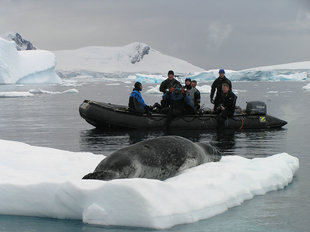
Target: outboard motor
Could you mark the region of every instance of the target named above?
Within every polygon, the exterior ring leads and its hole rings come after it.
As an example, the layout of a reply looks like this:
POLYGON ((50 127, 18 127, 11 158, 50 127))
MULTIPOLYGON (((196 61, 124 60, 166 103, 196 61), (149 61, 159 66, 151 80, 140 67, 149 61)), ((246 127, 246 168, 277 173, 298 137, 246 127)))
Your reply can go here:
POLYGON ((254 101, 250 102, 247 102, 246 109, 246 113, 250 115, 266 115, 267 113, 267 107, 265 103, 260 101, 254 101))

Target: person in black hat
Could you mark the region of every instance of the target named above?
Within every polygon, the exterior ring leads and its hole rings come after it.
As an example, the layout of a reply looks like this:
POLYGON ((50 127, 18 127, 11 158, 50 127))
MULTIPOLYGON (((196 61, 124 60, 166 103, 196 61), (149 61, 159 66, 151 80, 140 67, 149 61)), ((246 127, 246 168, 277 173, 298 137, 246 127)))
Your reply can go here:
MULTIPOLYGON (((179 81, 174 78, 174 71, 170 70, 168 73, 168 78, 161 83, 159 90, 164 94, 165 94, 170 91, 174 89, 172 88, 182 88, 182 86, 179 81)), ((164 98, 161 102, 161 107, 164 108, 168 106, 169 104, 168 100, 164 100, 164 98)))
POLYGON ((220 104, 221 103, 222 89, 222 85, 225 81, 229 86, 230 90, 232 90, 232 86, 231 81, 227 78, 226 78, 225 74, 225 70, 224 69, 220 69, 219 72, 219 76, 213 83, 211 87, 210 100, 211 103, 214 104, 214 110, 216 110, 220 104), (214 99, 214 96, 216 90, 216 95, 214 99))
POLYGON ((171 69, 168 73, 168 78, 161 83, 160 88, 159 87, 160 92, 163 92, 164 94, 170 90, 170 88, 181 88, 182 86, 178 80, 176 80, 174 76, 174 73, 171 69))
POLYGON ((146 105, 144 101, 140 92, 142 89, 143 88, 141 83, 140 82, 136 82, 134 85, 134 88, 131 94, 130 93, 128 108, 129 106, 129 111, 136 113, 140 113, 141 114, 145 113, 149 114, 151 113, 151 109, 152 107, 146 105))
POLYGON ((183 87, 185 91, 188 90, 190 90, 192 88, 191 83, 191 78, 186 78, 185 81, 185 86, 183 87))
MULTIPOLYGON (((199 110, 200 106, 200 93, 196 88, 192 86, 192 82, 191 78, 186 78, 185 81, 185 86, 183 88, 186 94, 186 96, 188 96, 192 105, 194 105, 195 109, 195 111, 199 110), (199 100, 199 104, 198 102, 199 100)), ((186 111, 189 112, 190 112, 193 110, 187 106, 189 105, 186 106, 186 111)), ((197 84, 196 80, 195 83, 197 84)))

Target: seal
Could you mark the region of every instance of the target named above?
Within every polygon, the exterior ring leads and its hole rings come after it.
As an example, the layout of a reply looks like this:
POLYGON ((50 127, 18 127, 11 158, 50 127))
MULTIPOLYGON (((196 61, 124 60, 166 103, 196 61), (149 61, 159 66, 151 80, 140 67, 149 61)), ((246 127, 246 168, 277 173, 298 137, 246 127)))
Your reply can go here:
POLYGON ((206 162, 215 162, 221 160, 221 155, 218 150, 209 144, 195 143, 182 137, 176 136, 164 136, 146 140, 116 151, 106 158, 101 161, 96 168, 93 173, 90 173, 83 177, 83 179, 92 179, 107 180, 129 178, 143 178, 163 180, 174 176, 179 172, 206 162))

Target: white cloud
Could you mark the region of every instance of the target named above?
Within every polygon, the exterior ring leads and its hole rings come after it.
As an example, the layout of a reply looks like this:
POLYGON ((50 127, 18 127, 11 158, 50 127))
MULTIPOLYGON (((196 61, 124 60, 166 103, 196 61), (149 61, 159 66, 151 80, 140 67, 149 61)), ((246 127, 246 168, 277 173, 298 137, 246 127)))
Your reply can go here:
POLYGON ((208 26, 207 33, 207 48, 220 48, 223 43, 230 35, 232 33, 233 29, 232 25, 219 22, 213 22, 208 26))

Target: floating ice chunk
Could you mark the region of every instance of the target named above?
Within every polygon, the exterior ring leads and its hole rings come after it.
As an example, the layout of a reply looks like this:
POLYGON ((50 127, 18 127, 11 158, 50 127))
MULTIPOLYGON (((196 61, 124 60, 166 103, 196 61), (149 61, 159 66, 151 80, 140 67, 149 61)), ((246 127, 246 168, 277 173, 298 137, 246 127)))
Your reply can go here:
POLYGON ((162 75, 156 75, 140 74, 136 74, 135 79, 135 80, 140 82, 143 83, 160 83, 166 79, 167 78, 162 75))
POLYGON ((122 179, 109 181, 89 180, 80 180, 84 175, 92 171, 105 156, 64 151, 49 148, 37 147, 17 142, 0 140, 0 214, 34 216, 64 219, 78 219, 90 224, 147 227, 162 229, 167 228, 180 224, 189 223, 208 218, 224 212, 229 208, 239 205, 244 201, 267 192, 281 189, 288 185, 293 179, 294 174, 299 167, 298 159, 288 154, 283 153, 264 158, 247 159, 239 156, 224 156, 220 162, 208 163, 186 170, 174 177, 163 181, 148 179, 122 179))
POLYGON ((73 93, 77 93, 80 92, 76 89, 69 89, 61 92, 59 91, 50 91, 39 89, 32 89, 28 91, 32 94, 58 94, 73 93))
POLYGON ((38 89, 32 89, 30 90, 25 92, 21 91, 2 92, 0 92, 0 98, 8 98, 25 97, 31 97, 40 94, 63 94, 72 93, 76 93, 80 92, 76 89, 70 89, 60 92, 56 92, 44 90, 38 89))
POLYGON ((117 86, 121 84, 119 83, 109 83, 105 85, 109 86, 117 86))
POLYGON ((266 93, 273 94, 278 94, 280 92, 278 91, 269 91, 266 93))
POLYGON ((10 91, 12 92, 0 92, 0 98, 11 98, 24 97, 28 97, 35 96, 32 93, 28 92, 14 91, 10 91))
POLYGON ((310 83, 309 83, 305 86, 303 86, 303 89, 306 90, 310 90, 310 83))
POLYGON ((17 51, 14 42, 5 40, 0 37, 0 84, 31 83, 60 83, 61 79, 57 75, 54 69, 56 64, 55 55, 49 51, 37 50, 17 51))

